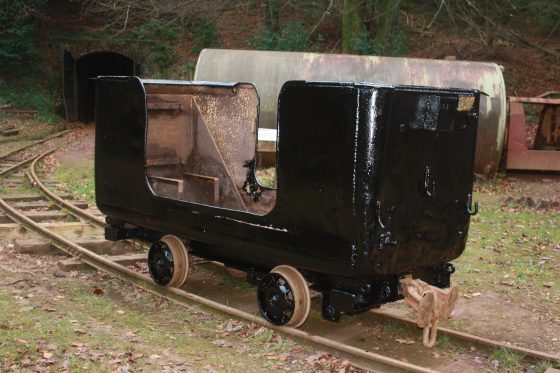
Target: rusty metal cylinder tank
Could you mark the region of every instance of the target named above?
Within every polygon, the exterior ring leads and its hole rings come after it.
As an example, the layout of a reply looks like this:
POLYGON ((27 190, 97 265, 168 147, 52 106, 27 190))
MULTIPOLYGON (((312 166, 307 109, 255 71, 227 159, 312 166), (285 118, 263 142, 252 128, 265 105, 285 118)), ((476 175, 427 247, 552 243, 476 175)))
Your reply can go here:
POLYGON ((475 172, 484 175, 493 175, 497 170, 501 155, 506 126, 506 96, 504 79, 500 67, 494 63, 447 60, 437 60, 423 59, 292 52, 206 49, 201 52, 197 63, 194 80, 227 82, 229 81, 253 83, 256 87, 260 98, 260 111, 259 126, 265 128, 276 128, 276 118, 278 97, 281 87, 288 80, 340 81, 414 85, 438 87, 477 89, 488 95, 481 97, 479 123, 475 161, 475 172))

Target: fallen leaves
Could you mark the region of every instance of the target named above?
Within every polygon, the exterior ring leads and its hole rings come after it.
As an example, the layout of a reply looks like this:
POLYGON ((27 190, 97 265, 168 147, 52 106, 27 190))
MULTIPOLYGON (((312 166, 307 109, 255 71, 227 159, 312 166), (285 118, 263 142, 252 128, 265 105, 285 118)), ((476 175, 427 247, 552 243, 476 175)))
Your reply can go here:
POLYGON ((474 292, 472 293, 467 293, 463 294, 463 298, 464 297, 468 299, 471 299, 477 297, 478 297, 482 294, 479 292, 474 292))
POLYGON ((232 347, 233 345, 232 343, 227 341, 223 339, 217 339, 211 342, 211 343, 216 346, 219 347, 232 347))
POLYGON ((15 339, 15 342, 19 344, 21 344, 25 346, 28 346, 28 344, 27 340, 21 339, 15 339))
POLYGON ((416 342, 412 340, 407 338, 398 338, 394 340, 401 344, 410 345, 415 343, 416 342))

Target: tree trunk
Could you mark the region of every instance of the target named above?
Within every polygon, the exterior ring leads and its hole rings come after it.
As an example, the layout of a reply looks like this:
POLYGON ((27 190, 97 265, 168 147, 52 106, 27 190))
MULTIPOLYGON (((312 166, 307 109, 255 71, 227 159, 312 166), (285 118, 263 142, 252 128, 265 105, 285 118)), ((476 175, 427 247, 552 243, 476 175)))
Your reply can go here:
POLYGON ((356 53, 356 42, 362 35, 365 30, 359 12, 360 4, 361 0, 344 0, 342 20, 342 53, 356 53))
POLYGON ((264 0, 263 3, 265 19, 265 25, 268 30, 274 33, 278 34, 280 30, 279 23, 280 0, 264 0))
POLYGON ((395 35, 398 29, 398 17, 400 4, 400 0, 375 0, 375 7, 377 11, 378 17, 376 24, 376 41, 383 49, 388 50, 394 49, 395 35))

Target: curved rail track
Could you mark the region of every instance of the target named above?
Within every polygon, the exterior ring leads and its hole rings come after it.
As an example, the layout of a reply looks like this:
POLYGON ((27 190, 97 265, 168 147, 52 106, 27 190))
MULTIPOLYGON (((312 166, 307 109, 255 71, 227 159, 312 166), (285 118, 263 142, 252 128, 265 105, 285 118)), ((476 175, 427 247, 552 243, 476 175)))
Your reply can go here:
MULTIPOLYGON (((330 348, 340 352, 391 368, 413 372, 434 372, 434 370, 379 354, 346 344, 312 333, 290 327, 279 327, 272 325, 261 317, 181 289, 163 287, 154 283, 151 278, 128 268, 104 256, 97 254, 50 230, 41 226, 5 201, 0 197, 0 207, 11 219, 36 233, 49 239, 53 245, 69 255, 76 257, 90 266, 137 286, 142 289, 180 305, 189 305, 194 302, 235 317, 276 330, 284 334, 330 348)), ((51 150, 38 156, 27 159, 12 166, 5 170, 0 172, 1 177, 30 163, 30 173, 35 185, 39 189, 60 207, 69 211, 74 215, 85 221, 98 227, 104 227, 104 220, 81 209, 76 207, 58 196, 47 188, 37 175, 35 168, 36 163, 41 159, 55 150, 51 150)), ((504 348, 534 359, 556 362, 560 360, 560 356, 516 346, 444 328, 439 328, 440 332, 458 341, 473 343, 483 346, 495 348, 504 348)), ((413 325, 413 321, 380 312, 374 311, 375 316, 413 325)))
POLYGON ((66 134, 72 132, 72 130, 65 130, 53 134, 41 139, 30 142, 30 143, 13 150, 1 156, 0 157, 0 161, 10 157, 24 150, 37 145, 48 141, 66 134))

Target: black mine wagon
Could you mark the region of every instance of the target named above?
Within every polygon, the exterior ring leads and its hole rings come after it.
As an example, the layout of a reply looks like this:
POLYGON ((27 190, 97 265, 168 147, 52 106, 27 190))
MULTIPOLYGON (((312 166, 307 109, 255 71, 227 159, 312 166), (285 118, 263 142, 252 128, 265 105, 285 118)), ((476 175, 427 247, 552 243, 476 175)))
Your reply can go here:
POLYGON ((480 93, 472 90, 330 82, 288 81, 278 97, 278 123, 276 147, 276 188, 263 187, 255 173, 259 98, 253 84, 147 80, 131 77, 98 77, 96 84, 96 126, 95 181, 98 208, 107 215, 106 237, 111 240, 138 238, 152 242, 147 264, 155 283, 170 286, 182 286, 187 277, 190 253, 245 271, 258 283, 258 303, 265 318, 274 324, 300 326, 308 316, 310 300, 309 287, 323 293, 323 316, 336 321, 342 313, 353 313, 403 298, 399 292, 399 280, 407 274, 438 287, 448 287, 454 267, 448 262, 458 257, 465 248, 470 216, 477 211, 472 202, 473 165, 480 93))

